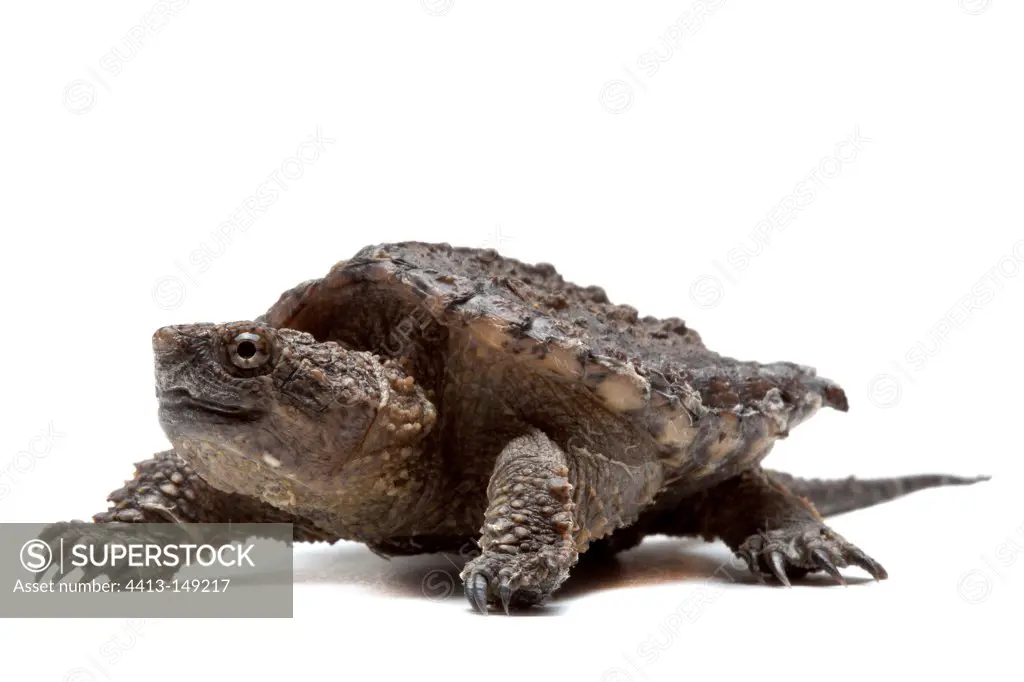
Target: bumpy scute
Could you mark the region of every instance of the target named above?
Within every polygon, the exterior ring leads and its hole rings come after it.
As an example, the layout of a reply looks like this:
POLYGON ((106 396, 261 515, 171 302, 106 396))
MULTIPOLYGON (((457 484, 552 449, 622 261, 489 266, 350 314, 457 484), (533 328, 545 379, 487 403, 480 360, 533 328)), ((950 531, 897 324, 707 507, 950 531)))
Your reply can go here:
MULTIPOLYGON (((360 300, 357 293, 387 291, 388 302, 381 305, 405 311, 405 317, 416 317, 411 330, 422 336, 425 327, 435 327, 439 339, 459 333, 510 358, 520 359, 536 373, 586 387, 606 409, 645 426, 669 460, 692 447, 696 441, 725 432, 730 441, 698 444, 705 470, 731 446, 750 448, 749 462, 757 463, 775 441, 824 406, 847 410, 846 396, 837 384, 819 377, 812 368, 787 362, 765 364, 735 360, 706 349, 699 334, 679 318, 640 317, 635 307, 612 304, 602 288, 569 283, 549 264, 530 265, 489 251, 415 242, 368 246, 349 259, 340 262, 323 278, 305 282, 283 295, 263 318, 271 326, 300 328, 322 338, 389 349, 395 327, 402 324, 378 309, 370 316, 365 309, 382 299, 360 300), (721 421, 706 422, 703 430, 693 425, 709 414, 723 415, 721 421), (354 329, 371 336, 374 328, 382 329, 377 338, 354 338, 354 329), (342 324, 342 318, 355 315, 360 323, 342 324)), ((419 372, 429 381, 432 372, 419 372)))

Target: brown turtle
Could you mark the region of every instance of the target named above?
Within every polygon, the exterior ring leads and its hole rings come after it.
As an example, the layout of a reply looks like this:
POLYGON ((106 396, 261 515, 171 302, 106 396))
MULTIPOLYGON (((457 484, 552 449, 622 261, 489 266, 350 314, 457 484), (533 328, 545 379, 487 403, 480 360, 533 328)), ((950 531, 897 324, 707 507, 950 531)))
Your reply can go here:
POLYGON ((458 550, 471 543, 480 550, 461 572, 469 602, 480 611, 537 604, 559 588, 582 553, 607 553, 628 549, 650 534, 720 538, 757 574, 784 582, 808 572, 825 571, 842 583, 840 568, 856 564, 878 579, 887 577, 881 565, 826 526, 821 517, 868 506, 923 488, 981 480, 932 474, 881 480, 805 481, 762 468, 762 461, 777 441, 824 406, 846 411, 847 398, 839 386, 799 364, 745 362, 715 354, 680 318, 640 317, 633 307, 611 303, 601 288, 569 284, 548 264, 530 265, 484 250, 413 242, 366 247, 323 277, 297 285, 255 321, 167 326, 153 334, 159 418, 173 448, 139 464, 134 479, 108 497, 112 508, 93 517, 95 522, 291 522, 298 541, 350 539, 386 555, 458 550))

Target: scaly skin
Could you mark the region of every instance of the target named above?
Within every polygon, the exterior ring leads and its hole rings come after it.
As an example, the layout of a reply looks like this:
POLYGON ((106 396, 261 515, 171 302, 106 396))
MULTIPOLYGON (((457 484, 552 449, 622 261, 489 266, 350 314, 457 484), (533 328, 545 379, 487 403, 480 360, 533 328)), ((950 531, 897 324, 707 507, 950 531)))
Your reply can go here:
POLYGON ((569 481, 569 470, 565 453, 542 433, 536 431, 511 441, 498 458, 487 493, 489 502, 484 522, 480 544, 482 554, 467 564, 462 573, 469 600, 477 610, 486 615, 488 603, 500 602, 507 613, 511 607, 527 606, 538 603, 551 594, 567 577, 578 556, 574 535, 578 511, 572 500, 573 485, 569 481))

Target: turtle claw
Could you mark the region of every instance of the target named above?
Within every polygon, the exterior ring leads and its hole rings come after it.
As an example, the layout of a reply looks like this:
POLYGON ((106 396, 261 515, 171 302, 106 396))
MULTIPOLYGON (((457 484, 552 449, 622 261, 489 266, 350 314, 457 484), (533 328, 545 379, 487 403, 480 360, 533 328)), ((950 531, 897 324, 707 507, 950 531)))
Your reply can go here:
POLYGON ((874 580, 879 581, 888 578, 887 571, 876 561, 857 548, 850 552, 852 563, 860 567, 872 576, 874 580))
POLYGON ((773 573, 780 583, 787 587, 791 587, 791 584, 786 574, 785 561, 783 554, 777 551, 773 551, 768 554, 768 559, 769 565, 773 573))
POLYGON ((499 586, 499 594, 502 606, 506 615, 510 615, 510 605, 514 592, 512 587, 508 578, 506 577, 499 586))
POLYGON ((816 549, 812 551, 811 555, 819 566, 831 575, 834 580, 845 587, 847 584, 845 580, 838 569, 834 564, 826 553, 821 549, 816 549))
POLYGON ((488 615, 488 581, 486 577, 479 573, 474 573, 466 583, 466 591, 467 597, 475 610, 483 615, 488 615))

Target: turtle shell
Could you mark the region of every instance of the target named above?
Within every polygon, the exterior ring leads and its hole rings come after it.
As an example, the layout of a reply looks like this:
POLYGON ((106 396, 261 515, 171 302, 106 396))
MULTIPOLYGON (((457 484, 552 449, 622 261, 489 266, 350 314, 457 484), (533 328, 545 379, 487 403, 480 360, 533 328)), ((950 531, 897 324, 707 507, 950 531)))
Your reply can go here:
POLYGON ((324 277, 305 282, 286 292, 259 320, 274 327, 306 331, 321 341, 335 341, 354 349, 407 359, 417 380, 428 385, 442 381, 453 355, 486 351, 511 360, 563 385, 586 388, 608 409, 646 427, 667 458, 696 449, 705 452, 705 464, 735 450, 737 442, 757 443, 760 457, 769 442, 782 437, 824 405, 845 411, 849 404, 841 387, 817 375, 813 368, 789 362, 757 363, 725 357, 706 348, 699 334, 679 318, 641 317, 635 307, 611 303, 602 288, 567 283, 550 263, 528 264, 485 250, 417 242, 366 246, 351 258, 336 264, 324 277))

